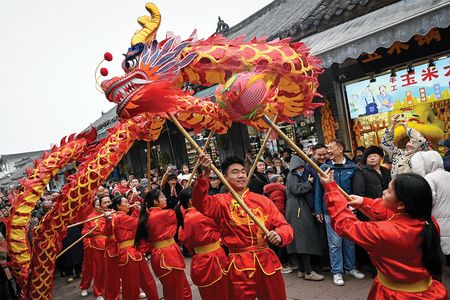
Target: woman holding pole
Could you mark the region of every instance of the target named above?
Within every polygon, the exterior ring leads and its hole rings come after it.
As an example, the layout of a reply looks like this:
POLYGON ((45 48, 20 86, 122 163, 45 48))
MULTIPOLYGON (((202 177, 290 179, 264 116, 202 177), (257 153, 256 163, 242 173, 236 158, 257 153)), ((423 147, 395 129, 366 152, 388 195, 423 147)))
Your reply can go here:
POLYGON ((180 191, 180 202, 175 209, 180 228, 179 237, 180 241, 186 246, 193 255, 191 263, 191 270, 190 274, 193 282, 199 289, 202 300, 225 299, 229 299, 228 288, 228 281, 226 275, 226 271, 227 257, 224 250, 220 244, 220 233, 214 220, 203 215, 193 207, 191 202, 192 194, 192 188, 187 188, 180 191), (185 214, 182 213, 181 208, 184 208, 185 214))
MULTIPOLYGON (((113 279, 107 284, 116 284, 121 276, 122 280, 122 299, 137 299, 139 295, 139 288, 140 286, 146 295, 147 299, 157 300, 159 297, 157 291, 156 284, 147 264, 143 253, 134 247, 134 238, 138 222, 137 213, 128 216, 130 210, 130 206, 127 199, 121 195, 114 198, 111 207, 117 211, 114 218, 108 216, 106 220, 105 231, 110 234, 114 234, 119 250, 119 255, 116 263, 118 271, 109 277, 113 279)), ((107 297, 106 300, 111 299, 107 297)))
MULTIPOLYGON (((104 257, 106 236, 103 234, 104 230, 105 222, 103 218, 99 218, 85 223, 82 233, 84 234, 95 227, 90 237, 84 240, 85 254, 85 259, 83 263, 82 274, 82 279, 80 284, 81 294, 83 297, 87 296, 87 290, 90 286, 92 279, 94 279, 93 295, 99 300, 103 300, 104 276, 104 257), (87 274, 92 274, 91 276, 87 276, 87 274)), ((111 203, 109 196, 103 196, 94 202, 96 211, 87 217, 90 218, 101 215, 105 212, 110 211, 108 207, 111 203)))
POLYGON ((184 271, 185 267, 185 262, 182 254, 178 246, 175 242, 174 237, 177 231, 177 218, 174 210, 170 209, 163 209, 167 207, 167 201, 165 195, 159 190, 151 190, 147 194, 141 208, 138 226, 135 237, 135 244, 138 245, 143 242, 152 244, 151 263, 154 272, 160 280, 163 286, 164 299, 171 300, 192 299, 192 293, 184 271))
POLYGON ((377 268, 378 274, 373 283, 368 299, 448 299, 447 289, 439 281, 442 274, 442 268, 444 257, 441 248, 437 223, 431 215, 432 205, 432 194, 431 189, 426 180, 419 175, 407 173, 399 175, 389 183, 389 188, 385 190, 381 199, 371 199, 353 195, 349 203, 339 191, 333 177, 333 172, 328 169, 325 176, 321 175, 320 180, 326 192, 325 196, 332 226, 338 234, 353 241, 368 251, 373 264, 377 268), (386 216, 386 221, 376 221, 362 222, 358 220, 348 207, 348 205, 359 208, 379 220, 381 216, 386 216))

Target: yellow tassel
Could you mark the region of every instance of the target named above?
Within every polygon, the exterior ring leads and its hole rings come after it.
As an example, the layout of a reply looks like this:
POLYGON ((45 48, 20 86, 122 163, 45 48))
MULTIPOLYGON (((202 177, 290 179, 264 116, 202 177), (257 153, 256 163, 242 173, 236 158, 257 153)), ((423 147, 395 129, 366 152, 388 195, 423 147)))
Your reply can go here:
POLYGON ((300 218, 300 212, 301 210, 299 206, 298 211, 298 218, 300 218))

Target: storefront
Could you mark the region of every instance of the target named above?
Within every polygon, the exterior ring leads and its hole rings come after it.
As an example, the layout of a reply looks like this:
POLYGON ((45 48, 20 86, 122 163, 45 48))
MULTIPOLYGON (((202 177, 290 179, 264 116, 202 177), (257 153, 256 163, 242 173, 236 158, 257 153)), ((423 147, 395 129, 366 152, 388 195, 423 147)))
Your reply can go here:
POLYGON ((335 112, 337 116, 342 137, 353 149, 359 146, 378 145, 385 130, 389 125, 392 114, 399 113, 409 126, 418 129, 434 143, 448 137, 449 122, 450 52, 450 3, 446 1, 400 1, 301 40, 312 48, 312 52, 324 61, 325 73, 333 83, 333 88, 326 89, 325 93, 331 94, 336 100, 335 112))
MULTIPOLYGON (((292 41, 302 41, 311 49, 310 53, 323 60, 324 71, 319 77, 319 92, 324 97, 314 102, 326 102, 325 106, 317 110, 314 117, 317 125, 315 136, 319 142, 327 142, 334 138, 343 139, 349 152, 358 145, 367 145, 378 144, 382 133, 389 123, 389 114, 398 109, 411 120, 413 110, 417 103, 425 103, 432 107, 435 116, 443 122, 445 135, 448 136, 448 86, 447 69, 442 70, 444 62, 439 62, 450 53, 449 37, 450 13, 450 2, 446 0, 396 1, 388 0, 352 2, 352 1, 325 0, 312 3, 302 3, 295 1, 275 1, 229 30, 226 36, 233 37, 247 35, 247 39, 266 36, 271 39, 292 37, 292 41), (386 110, 381 102, 389 93, 398 104, 392 106, 392 110, 386 110), (436 65, 439 78, 435 78, 433 67, 428 68, 430 57, 436 65), (409 66, 414 68, 416 85, 411 82, 413 72, 408 73, 409 66), (348 92, 352 85, 360 89, 354 94, 348 92), (390 78, 396 78, 395 93, 391 93, 394 86, 390 78), (364 110, 376 107, 368 117, 364 110), (439 92, 435 93, 435 84, 439 84, 439 92), (277 17, 284 14, 286 18, 277 17)), ((296 135, 308 140, 303 133, 296 131, 296 135)))

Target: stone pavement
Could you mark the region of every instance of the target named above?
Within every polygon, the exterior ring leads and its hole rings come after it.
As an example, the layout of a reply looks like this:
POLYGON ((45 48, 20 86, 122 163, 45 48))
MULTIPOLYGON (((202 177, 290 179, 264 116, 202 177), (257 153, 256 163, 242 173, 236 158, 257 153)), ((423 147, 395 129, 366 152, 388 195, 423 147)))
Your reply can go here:
MULTIPOLYGON (((284 274, 287 294, 288 299, 294 300, 313 299, 328 300, 337 299, 341 300, 346 299, 366 299, 372 283, 372 279, 370 275, 365 278, 367 279, 359 280, 344 276, 345 286, 339 287, 334 285, 331 280, 331 276, 329 272, 318 272, 325 276, 325 280, 318 282, 305 281, 304 279, 297 278, 297 272, 288 274, 284 274)), ((61 278, 58 273, 55 281, 54 300, 95 299, 89 290, 89 296, 84 298, 80 296, 79 284, 80 280, 75 280, 71 283, 67 284, 65 278, 61 278)), ((450 268, 445 268, 444 272, 443 281, 448 290, 450 290, 450 268)), ((192 283, 188 275, 188 279, 191 284, 194 299, 201 299, 197 288, 192 283)), ((158 289, 158 293, 162 298, 162 286, 158 279, 155 277, 158 289)), ((186 261, 187 267, 186 269, 189 276, 189 270, 190 260, 189 257, 186 261)))

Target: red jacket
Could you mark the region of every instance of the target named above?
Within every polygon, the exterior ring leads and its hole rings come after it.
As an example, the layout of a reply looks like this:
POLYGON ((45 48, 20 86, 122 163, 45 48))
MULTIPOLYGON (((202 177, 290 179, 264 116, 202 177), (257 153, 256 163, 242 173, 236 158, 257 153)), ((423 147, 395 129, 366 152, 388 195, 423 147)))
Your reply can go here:
POLYGON ((279 210, 283 216, 285 215, 286 197, 286 188, 283 184, 277 183, 270 183, 264 186, 264 194, 268 196, 279 210))
MULTIPOLYGON (((230 250, 228 269, 233 267, 239 270, 256 270, 257 263, 266 275, 274 274, 277 270, 281 269, 281 264, 275 253, 267 247, 267 244, 264 238, 264 232, 249 218, 247 214, 237 202, 233 198, 230 193, 213 195, 208 195, 209 185, 209 179, 200 176, 195 185, 193 190, 192 201, 194 207, 206 216, 214 219, 217 224, 224 243, 230 250)), ((293 229, 286 221, 284 217, 270 199, 262 195, 253 193, 246 190, 242 196, 243 200, 258 219, 263 222, 268 230, 273 230, 280 235, 282 242, 281 246, 287 245, 291 243, 293 239, 293 229)))
POLYGON ((154 273, 160 278, 170 273, 173 269, 182 270, 184 271, 185 267, 185 262, 179 247, 176 243, 160 248, 156 246, 156 242, 160 242, 166 240, 173 239, 177 231, 177 220, 174 209, 163 209, 156 207, 149 208, 149 216, 147 224, 148 240, 153 246, 151 258, 151 262, 154 273))
POLYGON ((134 247, 134 239, 137 227, 138 219, 135 215, 128 215, 120 211, 115 214, 114 220, 108 220, 105 227, 107 232, 111 232, 113 229, 114 236, 119 248, 119 265, 122 266, 127 264, 130 259, 134 261, 139 261, 144 258, 142 252, 138 250, 134 247))
POLYGON ((421 234, 425 226, 425 221, 412 218, 405 214, 400 213, 394 214, 383 206, 382 199, 373 199, 365 198, 362 207, 375 221, 363 222, 358 220, 352 212, 347 208, 347 201, 338 190, 337 183, 333 182, 324 185, 326 203, 331 221, 331 225, 337 234, 354 242, 368 251, 371 261, 378 271, 378 275, 374 281, 368 299, 447 299, 448 294, 443 284, 433 279, 426 291, 414 293, 393 290, 387 287, 382 283, 384 277, 391 281, 403 284, 410 284, 430 280, 430 275, 427 269, 422 264, 422 239, 421 234))
POLYGON ((218 227, 214 220, 205 216, 199 212, 193 207, 185 209, 184 228, 180 227, 179 234, 179 238, 185 247, 186 246, 193 255, 191 263, 191 270, 190 274, 193 282, 196 286, 201 287, 209 286, 221 279, 226 272, 227 257, 223 249, 219 244, 220 234, 218 227), (218 248, 207 253, 202 253, 196 254, 195 248, 199 249, 200 247, 214 244, 218 245, 218 248))
MULTIPOLYGON (((85 223, 82 232, 83 236, 85 234, 93 228, 98 225, 98 226, 88 237, 83 239, 84 248, 90 247, 99 250, 105 250, 105 245, 106 237, 104 234, 105 218, 99 218, 85 223)), ((87 217, 90 218, 100 215, 101 213, 94 212, 87 217)))
POLYGON ((117 214, 113 214, 112 216, 111 214, 111 220, 106 221, 106 224, 104 228, 104 233, 107 237, 105 243, 105 255, 109 256, 110 257, 115 257, 119 255, 119 246, 115 238, 114 228, 115 226, 115 220, 117 216, 117 214))

